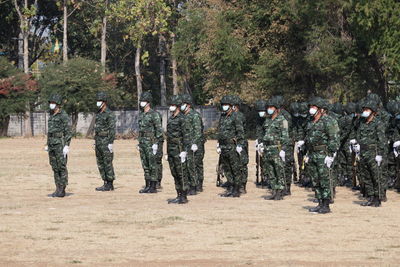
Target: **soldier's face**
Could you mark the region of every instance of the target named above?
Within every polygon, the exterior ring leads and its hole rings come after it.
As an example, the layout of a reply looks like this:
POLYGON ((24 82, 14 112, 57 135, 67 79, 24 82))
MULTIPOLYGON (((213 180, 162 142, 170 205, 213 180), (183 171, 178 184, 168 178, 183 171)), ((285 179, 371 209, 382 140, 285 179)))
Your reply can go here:
POLYGON ((57 106, 56 103, 52 102, 50 102, 49 107, 51 110, 54 110, 56 107, 57 106))

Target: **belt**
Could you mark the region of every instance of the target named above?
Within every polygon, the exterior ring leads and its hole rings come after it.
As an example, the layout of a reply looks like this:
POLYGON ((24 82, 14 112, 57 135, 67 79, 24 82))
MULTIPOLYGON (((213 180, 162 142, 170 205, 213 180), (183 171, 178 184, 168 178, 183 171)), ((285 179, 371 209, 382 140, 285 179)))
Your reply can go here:
POLYGON ((360 150, 376 150, 377 146, 376 144, 372 144, 366 145, 368 144, 360 144, 360 150))
POLYGON ((57 132, 55 133, 48 133, 48 137, 53 138, 62 138, 64 136, 62 132, 57 132))
POLYGON ((101 132, 96 132, 96 136, 104 137, 108 137, 109 133, 107 131, 103 131, 101 132))
POLYGON ((154 135, 154 133, 150 132, 139 132, 139 137, 145 137, 152 138, 156 137, 154 135))

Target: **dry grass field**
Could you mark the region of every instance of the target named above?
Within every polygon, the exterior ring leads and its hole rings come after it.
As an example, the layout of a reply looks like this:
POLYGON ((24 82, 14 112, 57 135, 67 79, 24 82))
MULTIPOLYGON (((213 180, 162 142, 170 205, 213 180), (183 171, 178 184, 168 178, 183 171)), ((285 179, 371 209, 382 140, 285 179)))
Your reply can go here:
MULTIPOLYGON (((312 201, 313 192, 294 186, 292 195, 279 202, 264 200, 267 190, 254 187, 255 165, 250 163, 250 180, 248 194, 236 199, 218 197, 223 190, 215 187, 215 166, 217 162, 214 141, 206 143, 205 172, 205 193, 190 197, 190 202, 186 205, 167 204, 167 200, 176 196, 167 161, 164 161, 164 179, 162 192, 142 195, 137 192, 143 184, 143 173, 134 140, 118 140, 115 144, 115 158, 114 162, 117 178, 114 192, 97 192, 93 189, 102 183, 98 173, 91 140, 77 139, 72 140, 68 166, 70 177, 67 197, 59 199, 49 197, 55 188, 46 152, 43 149, 45 138, 17 139, 0 139, 0 266, 194 266, 284 266, 288 265, 313 266, 392 266, 400 265, 400 194, 391 191, 387 194, 389 199, 381 208, 361 207, 358 194, 346 188, 339 188, 336 201, 332 208, 333 212, 326 215, 310 214, 306 208, 316 205, 312 201)), ((250 156, 254 159, 254 149, 250 156)))

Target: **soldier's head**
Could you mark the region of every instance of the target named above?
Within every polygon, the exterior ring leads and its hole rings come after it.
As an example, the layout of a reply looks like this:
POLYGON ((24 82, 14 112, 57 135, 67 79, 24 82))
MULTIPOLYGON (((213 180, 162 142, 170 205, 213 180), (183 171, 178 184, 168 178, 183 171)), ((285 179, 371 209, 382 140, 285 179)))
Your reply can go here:
POLYGON ((182 112, 186 112, 190 110, 189 109, 193 106, 193 100, 190 94, 183 94, 181 97, 182 104, 181 104, 180 108, 182 112))
POLYGON ((61 103, 62 103, 62 99, 60 95, 58 94, 54 94, 50 96, 48 102, 49 102, 49 106, 50 110, 54 110, 60 107, 61 103))
POLYGON ((182 104, 182 100, 180 96, 178 95, 175 95, 171 96, 168 102, 169 106, 169 111, 174 113, 176 112, 178 113, 182 104))
POLYGON ((353 103, 354 102, 351 102, 347 103, 344 107, 345 113, 350 116, 355 117, 357 112, 357 104, 353 103))
POLYGON ((259 115, 259 117, 264 118, 266 115, 266 101, 264 100, 257 100, 255 104, 255 108, 259 115))
POLYGON ((229 95, 222 97, 221 101, 220 102, 222 110, 222 112, 227 113, 231 111, 232 111, 233 103, 235 101, 231 101, 234 99, 232 99, 233 97, 229 95))
POLYGON ((396 116, 396 114, 395 107, 397 102, 393 100, 391 100, 387 103, 386 108, 387 112, 391 115, 389 116, 396 116))
POLYGON ((339 102, 335 102, 332 106, 332 112, 337 113, 335 114, 342 115, 343 113, 343 105, 339 102))
POLYGON ((309 108, 309 114, 314 117, 320 114, 323 114, 327 112, 328 109, 329 111, 329 102, 326 100, 320 97, 315 97, 311 99, 308 104, 309 108))
POLYGON ((365 101, 370 101, 375 102, 375 103, 378 108, 378 109, 382 107, 383 106, 381 98, 377 94, 373 93, 369 93, 366 98, 365 101))
POLYGON ((299 105, 300 106, 298 102, 292 102, 289 107, 290 112, 293 116, 297 118, 298 117, 300 116, 300 109, 299 105))
POLYGON ((235 95, 232 96, 232 100, 233 110, 235 111, 239 110, 240 106, 242 103, 242 101, 240 97, 235 95))
POLYGON ((368 99, 365 101, 363 101, 361 106, 362 108, 362 112, 361 116, 364 118, 369 118, 373 115, 377 113, 378 109, 378 106, 376 102, 372 100, 368 100, 368 99))
POLYGON ((96 104, 99 110, 100 109, 101 109, 107 105, 107 94, 104 92, 98 92, 96 95, 96 104))
POLYGON ((151 92, 147 91, 145 92, 143 92, 140 97, 139 100, 140 103, 139 104, 141 109, 145 109, 146 107, 150 106, 153 99, 152 96, 151 92))
POLYGON ((273 97, 267 101, 266 105, 267 107, 267 113, 269 116, 273 116, 276 113, 278 113, 283 104, 282 98, 279 96, 275 96, 273 97))
POLYGON ((300 103, 299 104, 299 112, 301 117, 306 118, 307 118, 309 112, 308 103, 306 102, 302 102, 300 103))

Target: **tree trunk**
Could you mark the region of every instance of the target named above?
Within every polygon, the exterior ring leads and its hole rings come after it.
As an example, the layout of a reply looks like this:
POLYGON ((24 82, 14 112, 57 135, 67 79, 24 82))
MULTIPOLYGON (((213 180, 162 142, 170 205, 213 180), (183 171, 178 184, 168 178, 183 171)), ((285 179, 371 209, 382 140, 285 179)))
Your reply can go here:
MULTIPOLYGON (((103 22, 102 20, 102 25, 101 44, 101 64, 103 68, 103 72, 105 72, 106 68, 106 62, 107 44, 106 40, 107 26, 107 17, 104 13, 103 22)), ((108 0, 105 0, 105 13, 107 13, 106 12, 108 5, 108 0)))
POLYGON ((23 71, 24 69, 24 40, 22 30, 21 28, 21 31, 18 36, 18 68, 23 71))
POLYGON ((67 62, 68 60, 68 54, 67 33, 67 21, 68 17, 67 10, 67 0, 64 0, 63 3, 63 62, 67 62))
POLYGON ((166 106, 166 96, 167 92, 166 79, 166 63, 165 38, 161 33, 159 36, 159 44, 160 64, 160 88, 161 102, 161 106, 166 106))
MULTIPOLYGON (((177 62, 175 56, 171 55, 172 68, 172 72, 173 88, 173 94, 176 95, 180 93, 180 91, 178 85, 177 65, 177 62)), ((172 47, 176 46, 175 45, 175 34, 172 34, 172 47)))
POLYGON ((140 96, 142 92, 142 79, 140 69, 140 64, 141 50, 141 46, 142 45, 138 44, 136 49, 135 60, 135 72, 137 87, 137 104, 139 109, 139 102, 140 96))
POLYGON ((79 113, 75 112, 71 114, 72 120, 72 131, 73 135, 75 135, 77 131, 77 129, 78 117, 79 113))
POLYGON ((3 136, 7 136, 8 131, 8 127, 10 119, 10 116, 6 116, 6 117, 0 120, 0 136, 5 137, 3 136))

